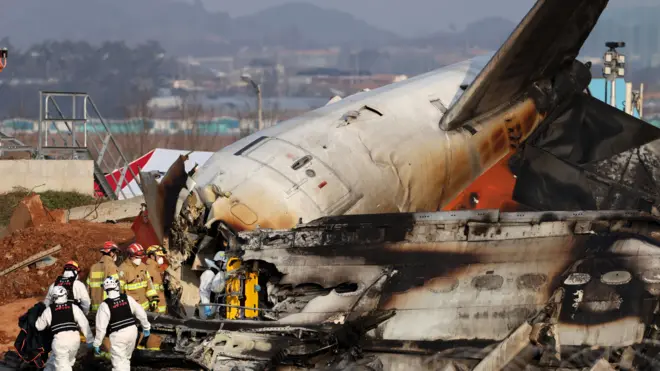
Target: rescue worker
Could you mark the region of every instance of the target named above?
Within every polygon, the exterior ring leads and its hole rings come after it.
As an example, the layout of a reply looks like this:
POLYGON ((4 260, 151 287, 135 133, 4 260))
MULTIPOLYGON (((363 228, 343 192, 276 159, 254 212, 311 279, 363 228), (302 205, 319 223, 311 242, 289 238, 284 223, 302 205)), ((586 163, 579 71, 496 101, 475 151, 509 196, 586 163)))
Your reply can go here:
POLYGON ((129 258, 121 264, 118 270, 120 286, 123 291, 134 299, 142 306, 144 310, 148 310, 152 305, 157 307, 159 299, 158 295, 153 286, 152 280, 145 263, 143 265, 144 249, 139 243, 133 243, 128 247, 129 258))
POLYGON ((68 261, 64 266, 62 275, 58 276, 54 283, 50 285, 46 296, 43 302, 48 307, 53 301, 53 289, 56 287, 63 287, 66 289, 69 302, 73 303, 80 307, 85 315, 89 314, 91 302, 85 284, 78 280, 79 270, 79 266, 77 262, 73 261, 68 261))
POLYGON ((103 289, 102 285, 105 278, 110 276, 119 279, 116 263, 117 257, 118 247, 114 241, 106 241, 100 251, 102 256, 99 262, 95 263, 90 269, 87 279, 87 287, 88 285, 91 299, 91 311, 93 312, 97 311, 99 306, 107 297, 107 295, 103 289))
POLYGON ((159 299, 155 306, 150 306, 150 311, 157 313, 166 313, 167 309, 163 280, 162 270, 160 268, 164 263, 164 257, 166 256, 166 252, 163 247, 156 245, 151 245, 146 252, 147 256, 146 267, 152 281, 153 286, 157 293, 159 299))
POLYGON ((94 338, 87 319, 85 315, 79 307, 69 302, 66 289, 61 286, 55 286, 52 291, 52 295, 53 303, 48 306, 39 317, 35 324, 36 329, 40 331, 50 328, 53 335, 52 348, 50 355, 45 368, 46 371, 70 371, 75 363, 78 350, 81 342, 79 330, 83 333, 90 349, 94 338))
POLYGON ((95 354, 100 356, 100 346, 107 333, 111 344, 110 352, 113 371, 130 371, 130 362, 138 337, 138 329, 136 325, 136 318, 139 322, 145 338, 150 336, 150 325, 145 311, 141 305, 129 295, 121 294, 119 281, 113 277, 107 277, 104 281, 103 287, 108 296, 100 306, 97 312, 95 321, 96 333, 93 344, 95 354))
POLYGON ((218 299, 218 296, 224 292, 226 279, 225 270, 226 257, 224 251, 219 251, 214 255, 213 260, 205 259, 206 264, 209 268, 200 276, 200 284, 199 288, 200 302, 200 306, 203 314, 202 319, 207 319, 212 318, 219 309, 217 306, 208 306, 203 304, 217 303, 218 299))

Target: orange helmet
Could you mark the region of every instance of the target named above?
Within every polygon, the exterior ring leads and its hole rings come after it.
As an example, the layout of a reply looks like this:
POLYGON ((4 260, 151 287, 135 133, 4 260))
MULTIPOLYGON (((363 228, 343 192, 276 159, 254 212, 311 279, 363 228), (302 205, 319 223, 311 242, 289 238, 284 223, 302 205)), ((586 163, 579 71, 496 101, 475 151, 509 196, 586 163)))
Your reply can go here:
POLYGON ((71 261, 66 262, 63 269, 66 270, 72 270, 78 273, 80 269, 78 263, 75 261, 71 260, 71 261))
POLYGON ((110 252, 118 250, 118 247, 115 242, 111 241, 106 241, 103 246, 100 250, 102 253, 109 254, 110 252))
POLYGON ((141 257, 145 255, 144 249, 141 245, 137 243, 132 243, 128 248, 128 250, 129 256, 133 257, 134 256, 141 257))

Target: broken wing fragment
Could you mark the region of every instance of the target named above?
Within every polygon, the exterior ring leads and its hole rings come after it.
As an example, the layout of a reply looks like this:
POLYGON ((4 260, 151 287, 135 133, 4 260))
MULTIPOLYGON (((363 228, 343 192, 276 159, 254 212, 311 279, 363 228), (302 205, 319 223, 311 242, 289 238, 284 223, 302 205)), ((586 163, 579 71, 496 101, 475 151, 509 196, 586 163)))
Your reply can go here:
POLYGON ((509 105, 529 89, 533 83, 552 78, 576 58, 581 47, 595 25, 602 12, 608 4, 608 0, 539 0, 529 12, 474 81, 442 118, 441 127, 446 130, 451 130, 474 118, 509 105))

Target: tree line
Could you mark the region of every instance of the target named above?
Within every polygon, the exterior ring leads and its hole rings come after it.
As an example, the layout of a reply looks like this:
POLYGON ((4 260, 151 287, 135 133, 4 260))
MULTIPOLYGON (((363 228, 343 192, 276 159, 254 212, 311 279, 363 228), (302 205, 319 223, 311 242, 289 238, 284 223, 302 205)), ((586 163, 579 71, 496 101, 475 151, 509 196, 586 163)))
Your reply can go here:
POLYGON ((5 47, 9 49, 8 67, 0 74, 0 118, 18 117, 37 118, 39 109, 38 95, 40 90, 87 92, 99 107, 101 113, 108 117, 124 117, 134 110, 133 105, 155 95, 159 88, 168 86, 171 79, 175 77, 177 69, 175 60, 167 55, 162 46, 158 42, 150 41, 130 48, 123 42, 105 42, 99 45, 93 45, 86 42, 64 41, 44 41, 23 50, 14 47, 9 39, 0 39, 0 47, 5 47))

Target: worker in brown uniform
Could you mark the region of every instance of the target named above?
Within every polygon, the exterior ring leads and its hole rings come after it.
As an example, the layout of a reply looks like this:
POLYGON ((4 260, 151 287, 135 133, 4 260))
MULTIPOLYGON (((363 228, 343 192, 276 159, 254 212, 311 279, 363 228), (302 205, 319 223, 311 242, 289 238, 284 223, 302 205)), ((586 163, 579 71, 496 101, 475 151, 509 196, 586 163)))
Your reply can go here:
POLYGON ((148 273, 150 274, 153 286, 157 293, 159 298, 157 305, 150 308, 151 311, 157 313, 166 313, 167 309, 163 280, 163 274, 160 268, 164 263, 164 260, 166 255, 165 250, 163 247, 157 245, 149 246, 146 251, 147 258, 146 265, 148 273))
POLYGON ((91 300, 91 306, 90 311, 95 313, 98 309, 100 304, 107 298, 107 294, 103 288, 103 282, 108 277, 113 277, 118 279, 118 272, 116 264, 118 247, 114 241, 106 241, 100 251, 102 254, 101 260, 92 266, 86 281, 88 286, 91 300))
POLYGON ((129 258, 122 263, 119 268, 119 281, 124 293, 132 297, 147 311, 152 305, 156 305, 159 300, 157 293, 153 286, 151 278, 146 266, 142 260, 145 254, 144 249, 139 243, 133 243, 128 247, 129 258))

